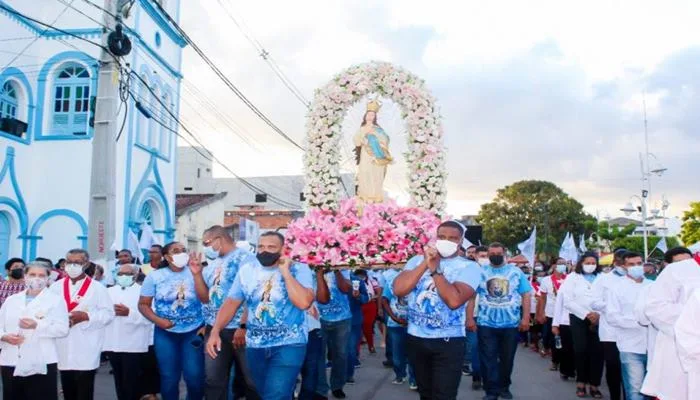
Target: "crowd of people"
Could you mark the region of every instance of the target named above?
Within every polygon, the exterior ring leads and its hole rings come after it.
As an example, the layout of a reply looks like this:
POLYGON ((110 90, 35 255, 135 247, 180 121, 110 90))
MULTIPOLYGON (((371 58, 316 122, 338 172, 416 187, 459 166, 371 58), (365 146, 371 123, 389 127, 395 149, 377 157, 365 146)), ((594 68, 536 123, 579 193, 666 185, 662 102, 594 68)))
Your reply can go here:
POLYGON ((6 262, 7 280, 0 282, 0 364, 4 399, 58 399, 59 385, 65 400, 92 400, 97 369, 108 359, 118 400, 154 399, 179 400, 182 379, 190 400, 258 399, 271 400, 345 398, 345 386, 354 383, 363 343, 369 353, 377 353, 377 341, 385 342, 384 366, 394 371, 392 383, 417 392, 422 400, 456 399, 462 377, 471 375, 474 394, 488 400, 513 398, 511 376, 519 342, 551 359, 551 370, 576 381, 575 394, 580 397, 604 398, 600 388, 604 370, 610 399, 690 400, 700 389, 700 337, 693 325, 700 313, 700 268, 687 248, 675 248, 666 252, 666 266, 659 274, 644 265, 642 255, 623 249, 616 250, 614 265, 608 270, 601 266, 596 253, 584 253, 575 265, 560 258, 547 265, 537 261, 533 267, 523 256, 509 259, 504 245, 464 246, 465 227, 454 221, 446 221, 437 229, 437 241, 401 268, 350 271, 311 268, 284 257, 285 237, 275 231, 262 234, 254 252, 247 244, 235 243, 225 228, 214 226, 202 233, 203 255, 190 252, 179 241, 150 248, 148 264, 137 265, 130 251, 120 251, 113 269, 94 265, 85 249, 73 249, 56 265, 43 258, 26 264, 19 258, 6 262))

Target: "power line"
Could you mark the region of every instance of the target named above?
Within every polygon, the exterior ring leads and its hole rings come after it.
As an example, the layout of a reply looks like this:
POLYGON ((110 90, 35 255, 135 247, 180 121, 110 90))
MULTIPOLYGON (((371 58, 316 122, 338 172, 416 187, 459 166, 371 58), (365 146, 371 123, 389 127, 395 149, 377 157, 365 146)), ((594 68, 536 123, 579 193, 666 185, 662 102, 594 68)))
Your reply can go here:
POLYGON ((277 126, 259 109, 239 90, 218 67, 205 53, 189 36, 179 25, 162 7, 157 1, 151 0, 156 7, 161 11, 166 18, 177 30, 181 34, 185 40, 205 62, 212 70, 239 99, 257 116, 277 133, 300 150, 304 151, 303 147, 296 142, 277 126))
POLYGON ((101 11, 107 14, 116 20, 121 20, 121 17, 119 17, 103 7, 88 0, 81 0, 84 2, 101 11))

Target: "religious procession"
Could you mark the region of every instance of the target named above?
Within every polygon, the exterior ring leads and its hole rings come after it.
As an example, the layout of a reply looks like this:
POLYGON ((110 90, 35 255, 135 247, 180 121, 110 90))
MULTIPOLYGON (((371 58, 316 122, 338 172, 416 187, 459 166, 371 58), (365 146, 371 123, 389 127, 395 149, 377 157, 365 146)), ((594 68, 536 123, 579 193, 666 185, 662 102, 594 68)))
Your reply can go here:
POLYGON ((0 266, 0 384, 3 400, 130 400, 523 399, 700 400, 700 203, 694 172, 698 170, 697 79, 698 41, 677 27, 696 25, 698 7, 680 3, 610 8, 607 3, 563 6, 542 2, 501 4, 381 2, 367 6, 348 1, 298 3, 152 0, 0 0, 0 266), (662 26, 651 37, 646 26, 662 26))

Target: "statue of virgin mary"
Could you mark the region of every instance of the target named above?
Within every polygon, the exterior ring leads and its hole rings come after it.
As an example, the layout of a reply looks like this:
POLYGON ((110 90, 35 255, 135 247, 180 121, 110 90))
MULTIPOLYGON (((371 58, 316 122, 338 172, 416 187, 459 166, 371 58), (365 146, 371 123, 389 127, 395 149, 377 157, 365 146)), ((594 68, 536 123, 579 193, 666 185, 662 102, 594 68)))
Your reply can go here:
POLYGON ((362 122, 360 130, 354 136, 355 153, 358 170, 356 178, 357 184, 357 198, 364 203, 380 203, 384 201, 384 194, 383 185, 388 165, 393 162, 389 149, 390 138, 377 123, 377 114, 381 106, 375 99, 367 103, 367 109, 362 122))

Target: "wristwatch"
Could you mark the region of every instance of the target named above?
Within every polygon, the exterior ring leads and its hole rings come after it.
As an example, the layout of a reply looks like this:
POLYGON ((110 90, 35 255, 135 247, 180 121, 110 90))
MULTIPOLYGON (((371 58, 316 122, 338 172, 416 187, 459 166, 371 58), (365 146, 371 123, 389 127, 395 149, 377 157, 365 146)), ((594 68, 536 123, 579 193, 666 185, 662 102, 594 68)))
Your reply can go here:
POLYGON ((438 269, 437 269, 433 272, 430 273, 430 276, 433 277, 436 275, 442 275, 442 272, 439 267, 438 269))
POLYGON ((241 323, 240 325, 240 329, 247 329, 247 327, 246 323, 241 323))

